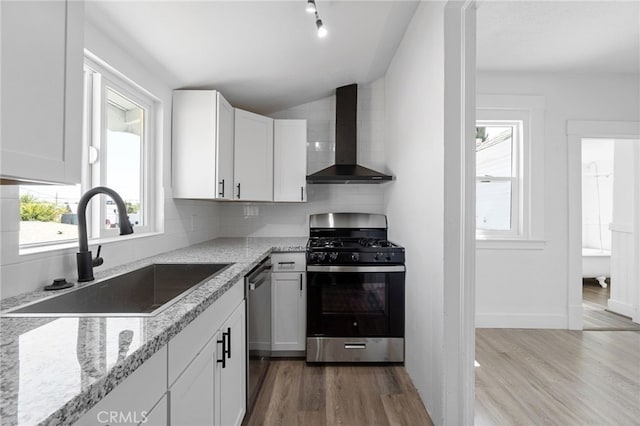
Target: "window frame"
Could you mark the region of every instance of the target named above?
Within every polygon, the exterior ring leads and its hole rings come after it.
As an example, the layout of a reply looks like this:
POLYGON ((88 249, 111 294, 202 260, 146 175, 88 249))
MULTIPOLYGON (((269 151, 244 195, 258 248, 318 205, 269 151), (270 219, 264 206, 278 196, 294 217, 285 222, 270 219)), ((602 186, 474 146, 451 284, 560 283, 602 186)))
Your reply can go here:
POLYGON ((545 163, 544 153, 545 137, 545 112, 546 100, 544 96, 528 95, 511 95, 477 94, 476 99, 476 122, 483 121, 522 121, 519 165, 520 169, 519 198, 519 227, 518 232, 510 235, 503 233, 490 231, 480 232, 476 231, 477 246, 481 249, 509 248, 528 249, 537 249, 544 245, 544 227, 545 205, 544 195, 545 177, 544 171, 545 163))
MULTIPOLYGON (((84 66, 86 73, 91 73, 90 78, 85 78, 85 92, 87 96, 84 107, 85 135, 83 145, 87 152, 83 162, 83 189, 103 185, 106 180, 106 164, 101 163, 101 158, 106 159, 108 147, 105 143, 107 139, 107 130, 106 126, 108 111, 107 88, 128 99, 144 110, 141 162, 141 197, 142 225, 134 225, 134 235, 143 235, 155 232, 157 227, 156 198, 157 187, 154 179, 155 171, 153 167, 156 151, 153 143, 156 139, 156 132, 159 107, 158 101, 155 97, 128 78, 85 50, 84 66), (91 161, 97 153, 99 159, 91 161)), ((104 201, 108 198, 99 194, 95 199, 102 201, 98 203, 93 202, 87 214, 88 234, 91 240, 115 237, 119 235, 118 229, 106 229, 103 225, 105 221, 104 201)))

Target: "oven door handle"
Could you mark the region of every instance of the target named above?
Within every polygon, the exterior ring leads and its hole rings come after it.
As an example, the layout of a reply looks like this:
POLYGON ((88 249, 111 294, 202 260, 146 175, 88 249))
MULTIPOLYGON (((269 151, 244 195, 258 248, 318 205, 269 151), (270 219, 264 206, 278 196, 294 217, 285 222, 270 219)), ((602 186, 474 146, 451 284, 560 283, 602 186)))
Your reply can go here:
POLYGON ((392 272, 405 272, 405 265, 381 266, 351 266, 321 265, 313 265, 311 266, 307 266, 307 272, 333 272, 337 273, 342 272, 370 272, 374 273, 379 272, 383 273, 392 272))

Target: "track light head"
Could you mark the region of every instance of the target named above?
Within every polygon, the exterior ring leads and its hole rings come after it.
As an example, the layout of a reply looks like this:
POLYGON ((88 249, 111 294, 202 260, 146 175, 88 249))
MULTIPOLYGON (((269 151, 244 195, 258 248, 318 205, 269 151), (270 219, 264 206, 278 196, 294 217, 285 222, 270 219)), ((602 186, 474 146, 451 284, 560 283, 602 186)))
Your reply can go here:
POLYGON ((316 15, 316 18, 317 34, 319 38, 325 38, 328 33, 328 32, 322 21, 316 12, 315 17, 316 15))
POLYGON ((307 0, 306 11, 306 12, 311 13, 316 13, 317 11, 315 3, 315 0, 307 0))

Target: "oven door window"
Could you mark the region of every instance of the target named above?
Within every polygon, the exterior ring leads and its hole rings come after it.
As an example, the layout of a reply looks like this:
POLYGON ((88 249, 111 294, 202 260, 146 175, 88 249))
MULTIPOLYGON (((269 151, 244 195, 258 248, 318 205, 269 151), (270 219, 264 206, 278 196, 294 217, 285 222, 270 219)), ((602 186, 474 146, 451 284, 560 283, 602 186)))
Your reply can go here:
POLYGON ((381 272, 370 273, 348 272, 308 272, 307 318, 307 336, 342 336, 385 337, 402 336, 404 331, 404 272, 385 273, 381 272))
POLYGON ((375 315, 385 315, 387 302, 387 286, 385 282, 369 282, 366 279, 362 282, 345 282, 340 284, 334 283, 322 286, 320 290, 321 294, 321 315, 336 315, 353 314, 362 315, 366 314, 375 315))

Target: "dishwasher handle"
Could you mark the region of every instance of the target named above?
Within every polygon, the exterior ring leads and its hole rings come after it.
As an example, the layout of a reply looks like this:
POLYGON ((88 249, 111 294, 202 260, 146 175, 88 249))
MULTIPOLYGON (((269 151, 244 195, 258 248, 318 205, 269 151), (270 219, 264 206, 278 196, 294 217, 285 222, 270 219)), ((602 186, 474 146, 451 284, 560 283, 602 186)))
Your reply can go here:
POLYGON ((252 291, 260 287, 263 283, 267 281, 268 277, 268 272, 269 274, 272 268, 272 264, 266 263, 261 266, 253 273, 247 277, 247 281, 249 290, 252 291))

